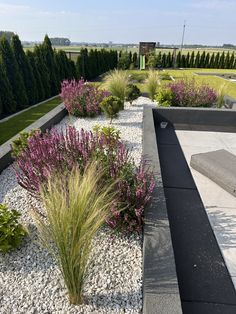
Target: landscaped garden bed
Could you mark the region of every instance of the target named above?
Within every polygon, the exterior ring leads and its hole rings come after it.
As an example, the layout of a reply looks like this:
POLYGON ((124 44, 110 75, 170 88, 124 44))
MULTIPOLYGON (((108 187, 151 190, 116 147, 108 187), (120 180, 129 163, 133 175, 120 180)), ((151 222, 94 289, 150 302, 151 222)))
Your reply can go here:
MULTIPOLYGON (((18 184, 15 175, 14 164, 5 169, 0 176, 0 203, 5 203, 11 208, 17 209, 21 214, 20 222, 27 227, 30 235, 23 240, 21 247, 14 251, 1 255, 1 275, 0 279, 1 293, 1 310, 5 313, 122 313, 140 313, 142 306, 142 233, 123 234, 114 232, 110 227, 104 226, 98 233, 94 240, 87 277, 83 289, 84 300, 83 305, 70 305, 66 287, 56 263, 46 250, 41 247, 38 242, 38 234, 35 223, 31 215, 32 211, 40 211, 42 207, 41 202, 18 184)), ((146 98, 140 98, 131 105, 125 102, 125 110, 120 111, 118 117, 113 119, 112 125, 120 131, 120 138, 128 148, 132 149, 130 153, 137 166, 140 161, 142 153, 142 128, 143 106, 152 102, 146 98)), ((93 131, 94 125, 109 126, 109 121, 103 114, 93 118, 79 118, 72 116, 67 116, 55 127, 59 133, 65 131, 66 127, 73 126, 78 130, 93 131)))

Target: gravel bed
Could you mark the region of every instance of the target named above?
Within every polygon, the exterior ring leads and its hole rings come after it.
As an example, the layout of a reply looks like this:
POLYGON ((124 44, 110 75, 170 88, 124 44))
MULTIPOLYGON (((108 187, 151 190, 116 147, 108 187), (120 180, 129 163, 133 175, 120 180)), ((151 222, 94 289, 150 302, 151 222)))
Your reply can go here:
MULTIPOLYGON (((138 235, 133 235, 129 237, 114 235, 108 227, 103 227, 99 232, 94 241, 94 246, 91 259, 92 263, 84 289, 84 295, 87 303, 80 306, 73 306, 69 304, 66 289, 57 266, 47 251, 40 247, 37 241, 37 232, 30 215, 33 207, 40 207, 39 202, 30 196, 28 192, 19 186, 16 181, 13 167, 11 165, 0 174, 0 203, 5 203, 23 213, 21 219, 30 231, 30 236, 24 242, 20 249, 4 255, 0 253, 0 313, 4 314, 37 313, 43 314, 56 313, 60 314, 79 313, 107 313, 111 314, 130 313, 141 313, 142 305, 142 238, 138 235)), ((131 105, 125 103, 125 110, 120 113, 118 118, 114 120, 113 125, 121 131, 121 137, 132 150, 132 155, 138 164, 142 151, 142 127, 143 105, 153 104, 148 98, 141 97, 131 105)), ((80 119, 66 116, 56 127, 63 130, 68 124, 73 125, 78 129, 83 128, 90 131, 96 124, 107 125, 110 123, 103 115, 92 119, 80 119)))

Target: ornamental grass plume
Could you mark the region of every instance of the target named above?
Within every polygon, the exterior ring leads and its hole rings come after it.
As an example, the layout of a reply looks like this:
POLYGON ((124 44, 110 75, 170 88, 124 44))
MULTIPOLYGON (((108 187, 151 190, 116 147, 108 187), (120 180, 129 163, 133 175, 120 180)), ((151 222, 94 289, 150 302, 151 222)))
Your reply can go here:
POLYGON ((92 241, 99 229, 109 217, 111 214, 110 208, 115 197, 114 188, 114 183, 108 182, 101 185, 100 182, 104 174, 104 169, 98 167, 96 163, 92 163, 85 168, 83 177, 78 169, 74 168, 66 179, 60 176, 52 176, 49 181, 46 187, 41 189, 41 194, 46 214, 46 219, 38 213, 33 214, 39 233, 39 238, 41 242, 49 251, 53 255, 57 262, 68 290, 70 304, 83 304, 83 298, 82 291, 88 268, 88 261, 92 248, 92 241))
POLYGON ((112 71, 107 75, 105 77, 103 87, 108 90, 112 95, 113 96, 120 98, 123 103, 124 103, 126 94, 126 90, 129 83, 129 79, 127 71, 119 70, 115 69, 117 70, 112 71))
POLYGON ((150 70, 148 73, 148 76, 146 80, 146 88, 150 98, 151 98, 152 101, 154 101, 156 92, 158 87, 160 84, 159 76, 158 72, 154 70, 150 70))

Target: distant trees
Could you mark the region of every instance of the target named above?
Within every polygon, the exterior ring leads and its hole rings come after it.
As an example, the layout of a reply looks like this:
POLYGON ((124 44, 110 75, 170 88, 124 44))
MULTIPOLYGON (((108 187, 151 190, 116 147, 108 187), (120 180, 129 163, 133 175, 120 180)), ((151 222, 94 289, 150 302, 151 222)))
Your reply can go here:
POLYGON ((71 43, 70 39, 61 37, 57 37, 53 38, 50 38, 51 44, 54 46, 70 46, 71 43))

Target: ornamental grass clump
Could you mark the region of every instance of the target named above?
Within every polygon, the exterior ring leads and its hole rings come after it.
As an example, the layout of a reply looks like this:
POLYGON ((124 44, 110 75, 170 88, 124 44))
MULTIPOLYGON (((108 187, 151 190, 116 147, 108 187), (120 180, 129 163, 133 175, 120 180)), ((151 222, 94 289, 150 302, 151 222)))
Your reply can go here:
POLYGON ((107 222, 113 229, 131 232, 141 230, 143 222, 143 214, 145 205, 150 198, 155 183, 153 175, 145 161, 142 161, 138 167, 135 164, 130 152, 124 143, 118 138, 116 139, 105 132, 87 132, 82 129, 78 131, 73 127, 67 127, 64 133, 58 131, 54 129, 44 134, 34 134, 28 141, 28 146, 22 153, 17 160, 16 167, 16 172, 18 183, 30 192, 38 197, 39 191, 42 185, 46 184, 52 175, 57 174, 66 177, 74 167, 79 168, 81 175, 89 162, 96 161, 100 162, 106 170, 104 176, 104 183, 111 179, 116 182, 116 188, 118 191, 118 203, 115 199, 111 209, 112 217, 107 222), (120 214, 120 202, 126 208, 120 214))
POLYGON ((52 176, 49 180, 47 186, 41 189, 41 196, 45 210, 46 218, 38 213, 33 214, 39 232, 39 236, 42 243, 56 259, 68 290, 70 304, 83 304, 83 298, 82 292, 85 279, 89 267, 88 262, 92 247, 92 241, 99 229, 109 217, 111 214, 110 209, 115 196, 113 186, 109 180, 101 185, 100 183, 104 176, 103 169, 99 169, 94 162, 85 168, 83 175, 75 168, 67 177, 66 182, 59 176, 52 176))
POLYGON ((61 87, 61 93, 60 95, 68 112, 73 115, 80 117, 84 117, 86 116, 93 117, 101 113, 100 103, 103 99, 109 95, 109 93, 94 86, 85 82, 82 78, 78 81, 74 80, 70 81, 66 80, 62 82, 61 87))
POLYGON ((126 90, 129 83, 129 77, 127 72, 122 70, 115 70, 106 75, 105 77, 103 87, 111 93, 111 95, 117 97, 121 99, 122 103, 124 103, 126 94, 126 90))
POLYGON ((158 87, 160 84, 159 76, 158 72, 154 70, 150 70, 148 73, 148 76, 146 80, 146 87, 148 94, 152 101, 154 101, 156 92, 158 87))

